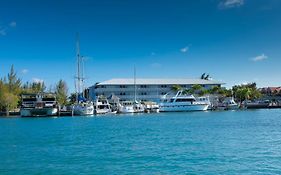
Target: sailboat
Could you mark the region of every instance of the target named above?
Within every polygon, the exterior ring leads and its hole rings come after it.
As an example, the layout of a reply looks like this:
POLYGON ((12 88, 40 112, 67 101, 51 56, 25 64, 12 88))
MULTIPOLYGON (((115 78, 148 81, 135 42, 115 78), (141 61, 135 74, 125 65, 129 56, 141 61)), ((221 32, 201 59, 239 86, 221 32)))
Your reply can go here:
POLYGON ((86 100, 84 93, 84 79, 85 81, 84 74, 84 68, 83 57, 80 56, 80 46, 79 37, 77 34, 77 41, 76 45, 77 53, 77 74, 75 78, 76 96, 76 102, 74 106, 73 107, 74 115, 93 115, 94 113, 94 106, 92 102, 86 100))
POLYGON ((136 69, 134 66, 134 101, 132 102, 133 101, 129 101, 121 102, 118 106, 118 112, 121 113, 139 113, 144 112, 145 108, 144 109, 144 105, 137 101, 137 94, 136 77, 136 69))

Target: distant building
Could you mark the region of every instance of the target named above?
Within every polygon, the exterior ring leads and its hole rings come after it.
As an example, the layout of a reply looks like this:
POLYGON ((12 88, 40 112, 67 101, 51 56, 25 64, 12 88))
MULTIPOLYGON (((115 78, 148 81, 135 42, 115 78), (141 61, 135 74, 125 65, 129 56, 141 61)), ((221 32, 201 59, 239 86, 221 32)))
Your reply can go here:
MULTIPOLYGON (((223 83, 217 81, 198 79, 136 79, 136 96, 137 100, 144 101, 159 101, 160 97, 171 91, 171 88, 175 85, 179 85, 186 89, 190 88, 194 85, 198 84, 206 89, 210 89, 213 87, 218 86, 220 87, 223 83)), ((108 97, 113 94, 119 97, 121 101, 130 100, 134 99, 135 90, 134 79, 111 79, 94 85, 89 88, 89 95, 91 100, 94 100, 98 96, 102 95, 108 97)))
POLYGON ((260 89, 261 93, 271 96, 272 95, 281 95, 281 87, 265 87, 260 89))

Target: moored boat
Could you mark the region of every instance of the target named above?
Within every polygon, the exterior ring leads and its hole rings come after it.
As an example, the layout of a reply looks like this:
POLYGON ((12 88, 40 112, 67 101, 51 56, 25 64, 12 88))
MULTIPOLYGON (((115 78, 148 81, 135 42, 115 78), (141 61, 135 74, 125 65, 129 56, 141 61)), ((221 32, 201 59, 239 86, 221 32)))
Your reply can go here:
POLYGON ((217 107, 218 110, 235 110, 239 109, 239 106, 235 101, 233 97, 228 97, 224 99, 222 103, 220 103, 217 107))
POLYGON ((189 95, 183 94, 183 91, 178 91, 175 96, 168 97, 168 94, 164 95, 162 99, 161 98, 161 103, 159 104, 160 112, 178 112, 197 111, 205 111, 207 110, 209 106, 209 102, 208 102, 204 100, 201 101, 197 99, 192 95, 189 95))
POLYGON ((73 106, 74 115, 78 115, 82 116, 87 115, 93 115, 94 113, 94 106, 92 102, 86 101, 81 101, 79 102, 73 106))
POLYGON ((22 100, 21 103, 20 115, 23 117, 45 116, 56 116, 58 112, 58 103, 57 103, 55 94, 47 93, 40 93, 36 94, 22 94, 21 99, 22 100))
POLYGON ((111 113, 113 112, 109 103, 106 97, 102 96, 98 96, 95 101, 94 104, 94 114, 104 114, 111 113))
POLYGON ((94 113, 94 107, 93 102, 87 100, 84 95, 84 89, 83 87, 85 78, 84 77, 84 64, 83 59, 80 55, 80 47, 79 38, 77 35, 77 41, 76 45, 77 49, 77 68, 76 83, 75 85, 76 89, 76 103, 73 107, 74 115, 93 115, 94 113))
POLYGON ((269 108, 270 104, 270 101, 269 100, 266 100, 262 101, 244 101, 244 106, 248 109, 256 109, 265 108, 269 108))
POLYGON ((145 112, 150 113, 158 113, 159 111, 159 105, 155 102, 142 102, 143 106, 144 104, 145 112))
POLYGON ((118 113, 140 113, 144 112, 145 108, 144 110, 144 105, 143 105, 140 103, 136 101, 137 102, 129 101, 123 101, 119 103, 118 106, 118 113))

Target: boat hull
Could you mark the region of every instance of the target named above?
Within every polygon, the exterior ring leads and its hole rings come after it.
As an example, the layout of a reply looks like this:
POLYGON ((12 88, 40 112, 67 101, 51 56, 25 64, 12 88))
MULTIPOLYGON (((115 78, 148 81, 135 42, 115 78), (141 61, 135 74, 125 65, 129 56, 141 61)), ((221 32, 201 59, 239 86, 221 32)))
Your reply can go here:
POLYGON ((109 109, 96 109, 94 112, 94 114, 105 114, 113 112, 109 109))
POLYGON ((226 109, 229 110, 235 110, 239 109, 239 105, 235 104, 237 105, 228 105, 226 109))
POLYGON ((269 106, 269 104, 247 104, 246 107, 248 109, 259 109, 268 108, 269 106))
POLYGON ((125 107, 120 107, 118 111, 118 113, 135 113, 134 107, 132 106, 123 106, 125 107))
POLYGON ((79 116, 88 115, 93 115, 94 113, 94 107, 92 106, 81 106, 77 105, 79 106, 74 106, 74 115, 81 115, 79 116))
POLYGON ((185 105, 161 105, 160 103, 160 107, 159 111, 162 112, 181 112, 198 111, 206 111, 208 109, 209 105, 207 104, 201 104, 185 105))
POLYGON ((20 110, 20 114, 22 117, 26 117, 43 116, 56 116, 58 112, 58 109, 56 108, 24 108, 20 110))

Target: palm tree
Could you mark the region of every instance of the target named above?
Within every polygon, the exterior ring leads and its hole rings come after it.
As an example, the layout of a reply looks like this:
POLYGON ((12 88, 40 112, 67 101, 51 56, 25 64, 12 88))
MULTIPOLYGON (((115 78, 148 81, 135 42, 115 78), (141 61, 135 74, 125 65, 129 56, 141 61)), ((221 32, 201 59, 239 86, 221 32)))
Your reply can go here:
POLYGON ((201 89, 203 90, 200 90, 198 94, 201 96, 203 96, 209 93, 209 91, 205 89, 201 89))
POLYGON ((179 85, 173 85, 171 88, 172 91, 177 92, 183 90, 183 88, 179 85))
POLYGON ((192 94, 193 93, 192 89, 184 89, 182 93, 186 95, 188 94, 192 94))
POLYGON ((219 86, 215 86, 213 87, 209 90, 211 94, 217 94, 220 90, 221 88, 219 86))
POLYGON ((195 92, 201 90, 203 87, 201 85, 197 84, 194 85, 190 88, 195 92))

